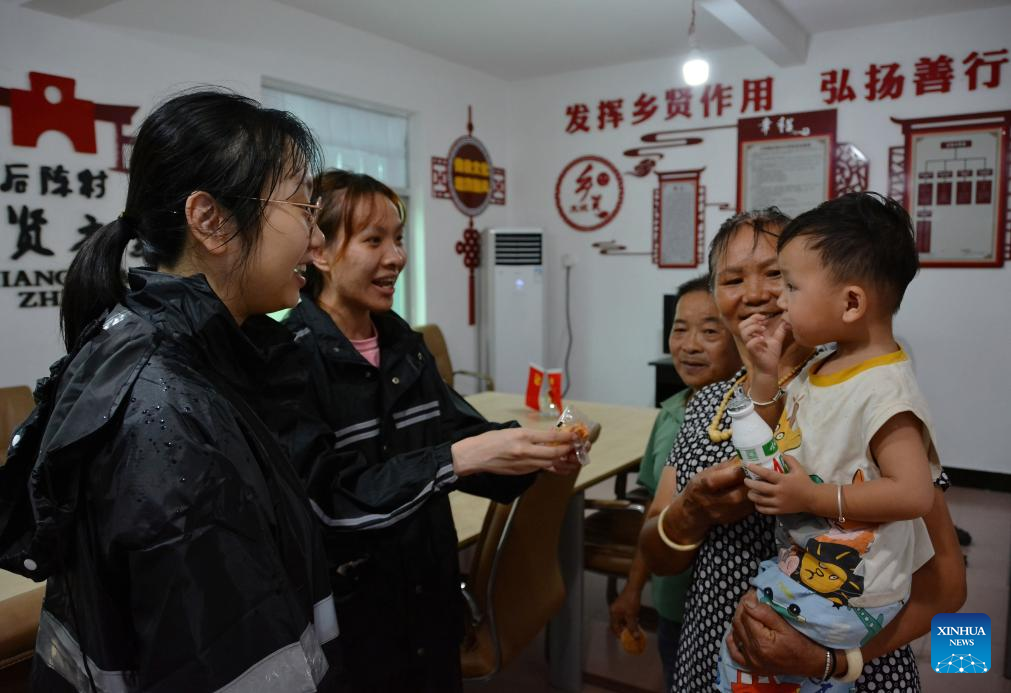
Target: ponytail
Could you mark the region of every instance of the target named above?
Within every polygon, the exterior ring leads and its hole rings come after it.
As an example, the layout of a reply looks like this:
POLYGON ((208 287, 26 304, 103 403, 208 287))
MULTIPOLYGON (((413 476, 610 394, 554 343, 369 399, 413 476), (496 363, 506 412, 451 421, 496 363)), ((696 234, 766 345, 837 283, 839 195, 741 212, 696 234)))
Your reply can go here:
POLYGON ((60 315, 63 338, 68 352, 72 352, 86 326, 125 298, 125 286, 122 269, 122 256, 129 242, 137 236, 133 223, 127 218, 121 216, 92 235, 84 244, 70 265, 64 286, 60 315))

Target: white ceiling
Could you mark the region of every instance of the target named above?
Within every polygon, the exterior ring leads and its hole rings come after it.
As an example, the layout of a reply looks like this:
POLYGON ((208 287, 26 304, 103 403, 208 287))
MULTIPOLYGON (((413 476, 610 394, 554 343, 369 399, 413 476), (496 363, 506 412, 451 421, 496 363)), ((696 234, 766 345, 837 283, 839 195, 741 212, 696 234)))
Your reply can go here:
MULTIPOLYGON (((691 1, 680 0, 272 0, 277 2, 411 47, 433 55, 510 81, 576 70, 687 53, 691 1)), ((1011 0, 699 0, 697 31, 700 47, 711 50, 743 45, 746 41, 704 9, 706 3, 733 3, 752 12, 754 7, 786 11, 787 26, 802 27, 810 34, 1009 4, 1011 0)), ((145 0, 7 0, 30 8, 85 20, 133 26, 137 28, 166 30, 164 23, 158 27, 145 25, 145 0)), ((201 18, 184 15, 182 21, 199 22, 201 18)), ((213 8, 213 0, 206 0, 206 8, 213 8)))
MULTIPOLYGON (((670 55, 686 50, 691 3, 685 0, 276 0, 281 2, 505 79, 513 80, 670 55)), ((737 35, 704 11, 698 10, 697 31, 702 45, 713 50, 742 44, 737 35)))
MULTIPOLYGON (((684 53, 689 49, 687 39, 691 0, 275 0, 282 3, 377 35, 508 80, 513 80, 684 53)), ((779 0, 780 5, 811 34, 815 33, 1009 4, 1010 0, 779 0)), ((702 8, 704 0, 700 0, 697 22, 698 41, 703 49, 717 49, 744 44, 743 40, 702 8)))

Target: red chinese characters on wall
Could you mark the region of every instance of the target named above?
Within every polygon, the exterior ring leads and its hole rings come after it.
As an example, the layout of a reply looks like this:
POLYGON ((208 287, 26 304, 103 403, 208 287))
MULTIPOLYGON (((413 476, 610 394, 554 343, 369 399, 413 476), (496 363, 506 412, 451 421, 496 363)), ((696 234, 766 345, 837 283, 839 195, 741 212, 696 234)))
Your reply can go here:
POLYGON ((555 195, 556 208, 566 224, 578 231, 594 231, 608 224, 619 213, 624 197, 624 186, 620 171, 609 161, 599 156, 583 156, 572 161, 563 169, 556 182, 555 195))
MULTIPOLYGON (((968 90, 993 89, 1001 86, 1002 66, 1009 61, 1009 52, 1007 48, 997 50, 983 51, 972 51, 959 63, 952 57, 945 54, 921 57, 914 63, 911 79, 912 93, 916 96, 932 93, 949 93, 956 80, 964 79, 968 90)), ((901 98, 906 90, 906 76, 900 62, 870 64, 863 73, 863 81, 848 68, 831 69, 821 73, 820 89, 823 102, 830 105, 858 100, 858 88, 864 101, 877 101, 901 98)))
POLYGON ((598 100, 595 105, 588 103, 574 103, 565 107, 565 132, 569 134, 617 129, 624 124, 637 125, 651 121, 672 120, 679 117, 692 118, 693 103, 704 118, 719 117, 726 112, 744 113, 749 112, 758 113, 772 110, 774 79, 770 76, 758 79, 744 79, 740 85, 739 110, 735 110, 735 85, 720 83, 711 84, 697 90, 690 88, 674 88, 664 91, 662 99, 657 94, 642 92, 633 99, 617 98, 598 100))

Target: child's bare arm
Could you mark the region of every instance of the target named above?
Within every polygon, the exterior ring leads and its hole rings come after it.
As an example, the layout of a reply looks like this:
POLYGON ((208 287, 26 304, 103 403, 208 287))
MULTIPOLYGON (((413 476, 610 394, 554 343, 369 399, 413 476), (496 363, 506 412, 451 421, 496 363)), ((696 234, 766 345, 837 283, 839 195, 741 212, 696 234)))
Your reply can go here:
MULTIPOLYGON (((933 505, 933 490, 929 462, 923 442, 921 423, 911 412, 903 412, 890 418, 871 438, 871 451, 882 473, 882 478, 842 486, 842 514, 848 519, 879 523, 911 519, 925 515, 933 505)), ((749 497, 760 511, 769 514, 804 512, 828 518, 839 517, 837 484, 815 484, 792 458, 787 457, 790 473, 782 474, 752 465, 748 466, 761 480, 744 480, 750 490, 749 497)))
POLYGON ((846 518, 870 522, 885 522, 912 519, 926 515, 933 505, 934 495, 928 453, 924 445, 922 423, 913 413, 906 411, 891 417, 873 436, 870 444, 871 452, 882 474, 881 478, 861 484, 848 485, 843 488, 843 507, 846 518))

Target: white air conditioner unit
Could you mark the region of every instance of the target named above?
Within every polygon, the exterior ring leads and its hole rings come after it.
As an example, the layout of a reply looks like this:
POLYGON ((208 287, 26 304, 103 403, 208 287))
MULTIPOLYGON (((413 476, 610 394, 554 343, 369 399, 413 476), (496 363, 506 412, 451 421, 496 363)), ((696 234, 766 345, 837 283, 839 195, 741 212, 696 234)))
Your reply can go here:
POLYGON ((545 304, 543 230, 535 228, 492 228, 482 232, 481 301, 479 340, 480 369, 494 377, 496 389, 504 392, 521 393, 525 391, 530 361, 544 366, 545 320, 545 304))

